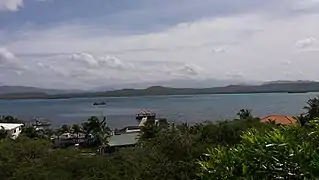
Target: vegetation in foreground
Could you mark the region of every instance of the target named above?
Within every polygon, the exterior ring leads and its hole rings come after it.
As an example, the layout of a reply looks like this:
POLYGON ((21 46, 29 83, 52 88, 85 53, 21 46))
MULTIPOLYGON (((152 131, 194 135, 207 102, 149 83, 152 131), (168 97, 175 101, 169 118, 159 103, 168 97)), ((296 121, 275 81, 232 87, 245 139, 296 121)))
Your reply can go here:
POLYGON ((83 154, 82 150, 73 148, 63 149, 53 149, 51 144, 48 140, 39 138, 35 139, 29 138, 24 134, 15 140, 7 139, 2 139, 0 143, 0 179, 20 180, 24 179, 37 180, 53 180, 57 179, 62 180, 77 179, 82 180, 101 179, 120 180, 124 179, 147 180, 151 179, 156 180, 233 179, 319 179, 319 126, 316 120, 319 116, 319 99, 315 98, 308 101, 306 113, 302 115, 298 125, 290 126, 283 126, 272 123, 260 124, 258 118, 253 118, 248 110, 243 110, 239 112, 240 119, 215 123, 204 123, 191 126, 185 124, 177 125, 172 128, 167 126, 154 126, 150 124, 144 127, 137 147, 123 149, 110 156, 94 156, 83 154))

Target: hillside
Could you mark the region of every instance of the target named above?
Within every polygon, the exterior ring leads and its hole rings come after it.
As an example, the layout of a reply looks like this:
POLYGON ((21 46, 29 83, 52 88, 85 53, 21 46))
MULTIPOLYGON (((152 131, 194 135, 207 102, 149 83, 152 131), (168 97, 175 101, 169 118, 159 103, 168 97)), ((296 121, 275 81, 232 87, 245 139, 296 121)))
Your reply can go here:
POLYGON ((11 94, 30 94, 28 93, 34 94, 38 93, 42 94, 46 94, 50 95, 59 94, 74 93, 81 92, 83 91, 75 90, 67 90, 49 89, 39 88, 35 87, 23 86, 0 86, 0 95, 11 94))
POLYGON ((271 83, 259 85, 251 86, 253 85, 231 85, 223 87, 205 88, 171 88, 167 87, 157 86, 150 87, 146 89, 125 89, 112 91, 102 92, 93 92, 75 93, 53 94, 48 94, 43 92, 33 93, 22 93, 0 94, 0 99, 9 99, 42 98, 49 99, 72 98, 97 97, 113 97, 136 96, 164 95, 182 95, 205 94, 225 94, 248 93, 294 93, 315 92, 319 92, 319 82, 304 82, 302 83, 298 82, 294 82, 290 83, 287 82, 283 83, 271 83))

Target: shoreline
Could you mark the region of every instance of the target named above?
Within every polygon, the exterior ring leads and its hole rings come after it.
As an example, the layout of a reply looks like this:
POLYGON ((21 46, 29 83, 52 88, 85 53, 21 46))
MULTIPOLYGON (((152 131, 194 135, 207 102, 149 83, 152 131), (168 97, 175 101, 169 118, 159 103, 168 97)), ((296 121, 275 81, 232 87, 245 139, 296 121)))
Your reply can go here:
MULTIPOLYGON (((96 98, 119 98, 124 97, 122 98, 135 97, 146 97, 159 96, 157 97, 164 96, 182 96, 203 95, 234 95, 239 94, 237 95, 244 94, 301 94, 314 93, 319 92, 319 91, 296 92, 280 91, 270 91, 266 92, 228 92, 208 93, 185 93, 177 94, 173 93, 161 94, 155 94, 135 95, 97 95, 91 94, 89 93, 85 95, 73 94, 69 94, 63 95, 65 94, 55 95, 48 95, 40 97, 31 97, 33 96, 27 97, 7 97, 9 98, 4 97, 0 97, 0 100, 48 100, 53 99, 51 100, 66 99, 64 100, 71 99, 75 99, 96 98)), ((108 93, 110 92, 106 92, 104 93, 108 93)))

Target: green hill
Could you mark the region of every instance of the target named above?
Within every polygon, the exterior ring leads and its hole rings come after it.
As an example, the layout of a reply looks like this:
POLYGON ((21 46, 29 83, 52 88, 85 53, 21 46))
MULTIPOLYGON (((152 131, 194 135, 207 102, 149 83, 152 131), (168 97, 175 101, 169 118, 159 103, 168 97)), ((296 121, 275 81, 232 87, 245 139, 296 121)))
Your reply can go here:
POLYGON ((277 83, 268 83, 260 85, 231 85, 223 87, 205 88, 171 88, 167 87, 157 86, 150 87, 146 89, 125 89, 112 91, 100 92, 69 93, 49 94, 44 92, 22 93, 18 93, 0 94, 0 99, 24 99, 28 98, 30 99, 35 98, 54 99, 67 98, 102 97, 114 97, 137 96, 142 96, 165 95, 183 95, 206 94, 227 94, 250 93, 296 93, 315 92, 319 92, 319 82, 289 82, 281 83, 275 82, 277 83))

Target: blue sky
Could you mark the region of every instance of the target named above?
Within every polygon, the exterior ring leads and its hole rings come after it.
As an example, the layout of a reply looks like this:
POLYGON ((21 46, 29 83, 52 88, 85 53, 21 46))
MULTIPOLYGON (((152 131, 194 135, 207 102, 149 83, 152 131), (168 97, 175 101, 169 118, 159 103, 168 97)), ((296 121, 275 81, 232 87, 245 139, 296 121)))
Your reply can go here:
POLYGON ((315 66, 319 64, 317 60, 319 55, 319 20, 319 0, 245 0, 241 1, 227 0, 203 0, 199 1, 189 0, 164 0, 160 1, 148 0, 0 0, 0 84, 15 85, 24 85, 57 88, 87 88, 115 84, 141 82, 153 82, 177 79, 191 79, 199 81, 204 81, 211 78, 229 80, 248 81, 264 81, 282 79, 295 80, 300 79, 319 80, 315 66))

